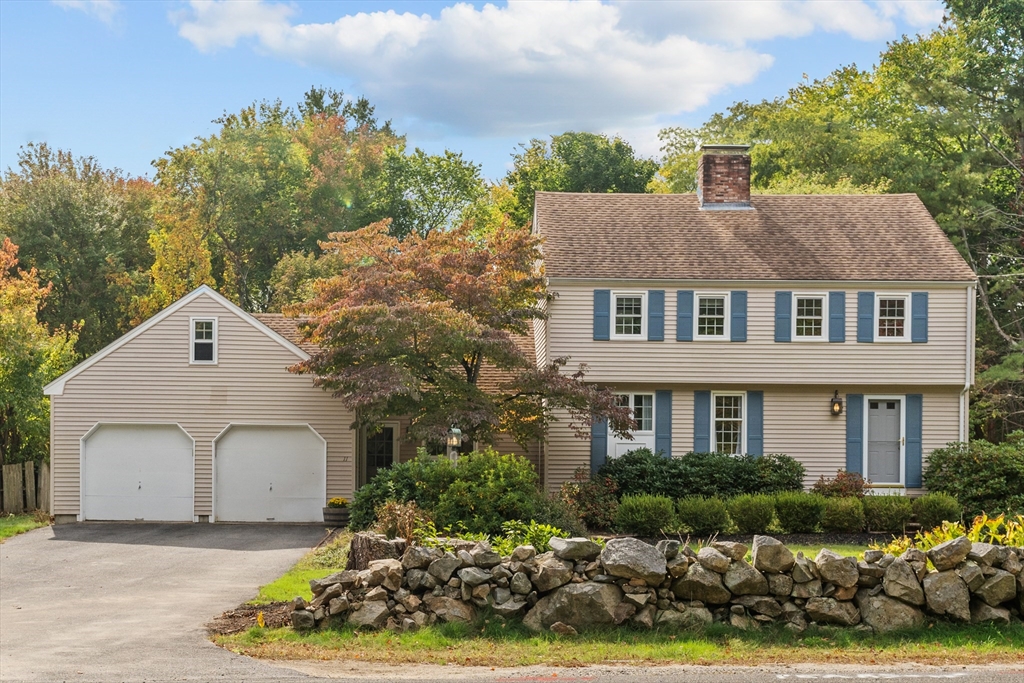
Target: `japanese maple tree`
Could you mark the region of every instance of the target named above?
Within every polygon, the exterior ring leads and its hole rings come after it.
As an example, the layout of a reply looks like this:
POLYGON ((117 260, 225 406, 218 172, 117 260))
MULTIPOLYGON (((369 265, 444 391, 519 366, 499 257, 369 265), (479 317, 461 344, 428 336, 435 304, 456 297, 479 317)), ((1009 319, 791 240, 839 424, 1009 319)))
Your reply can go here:
POLYGON ((320 246, 346 265, 338 275, 316 282, 313 300, 291 308, 289 312, 310 317, 303 330, 322 351, 291 368, 292 372, 313 374, 315 383, 330 392, 356 413, 356 426, 373 426, 390 416, 411 415, 410 439, 443 441, 450 425, 456 423, 468 440, 491 442, 497 432, 506 432, 522 445, 543 437, 559 409, 567 411, 571 426, 580 438, 588 438, 593 419, 607 418, 616 432, 625 435, 634 425, 629 409, 617 406, 612 391, 584 382, 585 365, 568 372, 568 358, 557 358, 539 368, 514 339, 528 334, 533 320, 544 318, 543 304, 548 298, 540 262, 539 239, 521 229, 505 225, 480 236, 469 223, 448 231, 433 231, 425 236, 412 234, 401 241, 390 235, 386 220, 353 232, 333 234, 320 246), (481 375, 492 378, 485 390, 480 385, 481 375))

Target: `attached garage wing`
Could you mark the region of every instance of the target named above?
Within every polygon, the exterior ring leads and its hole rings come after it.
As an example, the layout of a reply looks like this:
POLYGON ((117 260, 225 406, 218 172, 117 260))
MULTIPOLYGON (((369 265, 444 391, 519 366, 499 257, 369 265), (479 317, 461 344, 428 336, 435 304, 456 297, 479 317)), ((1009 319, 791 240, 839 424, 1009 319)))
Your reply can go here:
POLYGON ((82 518, 88 520, 193 521, 194 459, 194 440, 177 424, 104 424, 97 424, 82 440, 81 451, 82 477, 82 518))
POLYGON ((326 441, 308 425, 234 425, 225 430, 215 441, 214 456, 215 495, 214 500, 215 520, 227 522, 323 522, 322 509, 326 502, 326 441))

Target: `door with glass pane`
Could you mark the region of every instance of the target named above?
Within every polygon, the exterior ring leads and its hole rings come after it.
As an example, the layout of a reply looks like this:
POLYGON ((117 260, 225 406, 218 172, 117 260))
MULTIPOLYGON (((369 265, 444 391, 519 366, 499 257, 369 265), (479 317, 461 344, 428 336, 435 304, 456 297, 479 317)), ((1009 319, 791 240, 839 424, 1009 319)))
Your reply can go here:
POLYGON ((874 484, 899 484, 901 479, 900 468, 902 447, 901 416, 902 401, 898 399, 874 399, 868 398, 868 449, 867 478, 874 484))
POLYGON ((389 468, 394 464, 397 453, 395 444, 397 431, 395 426, 384 426, 378 432, 366 435, 365 444, 365 475, 367 483, 381 470, 389 468))
POLYGON ((639 393, 635 394, 622 394, 617 396, 618 405, 631 408, 633 417, 637 424, 637 429, 631 432, 632 440, 625 439, 615 434, 609 427, 608 446, 608 459, 617 458, 628 452, 643 448, 648 448, 653 452, 655 448, 654 415, 654 395, 649 393, 639 393))

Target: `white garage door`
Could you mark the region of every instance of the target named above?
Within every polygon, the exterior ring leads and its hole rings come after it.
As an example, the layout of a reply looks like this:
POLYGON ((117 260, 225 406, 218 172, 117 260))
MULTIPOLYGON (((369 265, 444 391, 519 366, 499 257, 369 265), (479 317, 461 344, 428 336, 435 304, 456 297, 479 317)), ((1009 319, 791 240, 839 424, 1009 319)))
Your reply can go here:
POLYGON ((215 517, 216 521, 255 522, 322 522, 326 491, 326 468, 325 443, 310 427, 304 426, 233 426, 217 440, 215 447, 215 517))
POLYGON ((193 441, 178 425, 109 424, 96 427, 82 442, 83 518, 91 520, 193 521, 193 441))

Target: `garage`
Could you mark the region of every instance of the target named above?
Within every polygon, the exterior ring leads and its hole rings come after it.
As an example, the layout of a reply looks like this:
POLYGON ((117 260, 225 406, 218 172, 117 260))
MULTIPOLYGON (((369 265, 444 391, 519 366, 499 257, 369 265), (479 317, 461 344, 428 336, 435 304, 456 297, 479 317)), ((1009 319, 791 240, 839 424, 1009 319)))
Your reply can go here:
POLYGON ((326 502, 326 441, 308 425, 232 425, 218 436, 214 444, 214 517, 217 522, 323 522, 322 509, 326 502))
POLYGON ((193 521, 193 440, 178 424, 104 424, 100 423, 82 438, 82 518, 88 520, 193 521))

